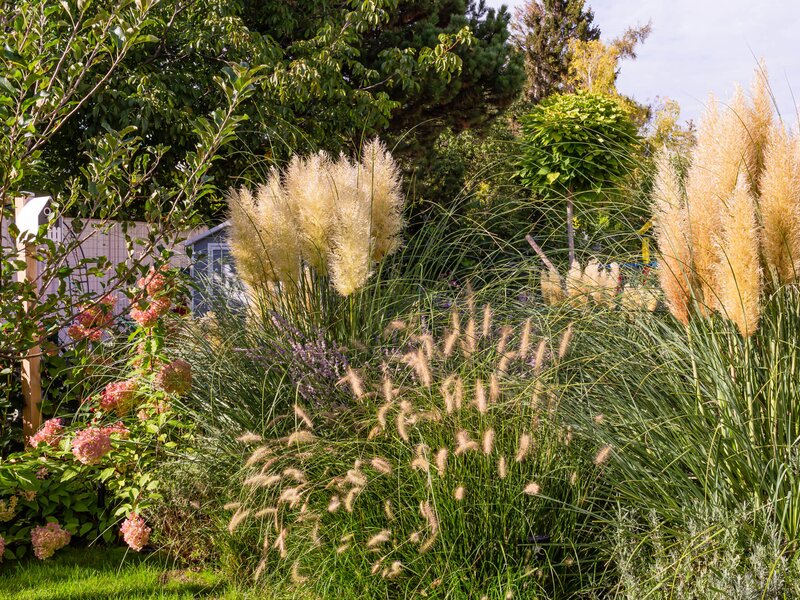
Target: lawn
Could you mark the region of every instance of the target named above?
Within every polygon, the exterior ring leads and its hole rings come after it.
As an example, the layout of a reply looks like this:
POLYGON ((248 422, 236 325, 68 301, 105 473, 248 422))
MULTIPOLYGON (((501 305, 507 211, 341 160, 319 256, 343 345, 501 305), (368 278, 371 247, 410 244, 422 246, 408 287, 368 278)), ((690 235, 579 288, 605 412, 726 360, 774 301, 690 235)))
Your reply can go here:
POLYGON ((213 572, 173 569, 171 562, 160 555, 138 555, 121 548, 105 548, 101 550, 66 549, 51 560, 39 561, 34 559, 3 565, 0 580, 0 598, 12 598, 23 600, 152 599, 174 600, 198 598, 220 600, 246 597, 244 593, 234 589, 213 572))

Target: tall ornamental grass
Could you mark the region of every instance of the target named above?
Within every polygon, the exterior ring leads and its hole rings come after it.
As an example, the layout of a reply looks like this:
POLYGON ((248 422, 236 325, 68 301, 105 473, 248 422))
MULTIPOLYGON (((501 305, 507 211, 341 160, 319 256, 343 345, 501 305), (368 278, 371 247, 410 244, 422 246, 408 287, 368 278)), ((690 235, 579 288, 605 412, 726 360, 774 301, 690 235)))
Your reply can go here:
POLYGON ((529 319, 517 328, 495 325, 489 305, 480 311, 469 304, 465 311, 453 310, 449 326, 436 338, 426 329, 394 321, 387 333, 398 340, 376 369, 348 369, 337 385, 351 396, 350 404, 325 412, 302 400, 278 417, 284 421, 283 435, 267 437, 244 431, 238 440, 251 450, 241 469, 242 493, 232 495, 228 506, 233 543, 254 578, 287 584, 321 598, 564 598, 589 583, 594 564, 595 540, 590 527, 593 488, 601 476, 610 450, 580 445, 557 420, 559 393, 551 382, 570 349, 570 327, 550 336, 529 319))
POLYGON ((670 156, 660 156, 654 192, 654 218, 661 262, 660 276, 669 309, 684 324, 694 313, 720 312, 733 320, 743 335, 751 335, 758 328, 763 297, 782 285, 797 283, 800 254, 800 142, 774 114, 764 65, 757 72, 750 98, 739 87, 729 104, 720 104, 712 97, 700 125, 698 139, 685 180, 678 176, 670 156))
POLYGON ((759 537, 757 522, 762 519, 779 530, 786 556, 794 556, 800 536, 800 483, 797 442, 800 431, 800 389, 798 385, 798 360, 800 356, 796 337, 800 321, 800 293, 794 286, 775 291, 763 305, 759 329, 743 338, 734 323, 724 318, 692 319, 686 327, 643 311, 631 322, 605 320, 607 315, 599 314, 580 327, 571 363, 562 365, 563 383, 570 391, 569 409, 582 424, 581 431, 600 444, 612 447, 607 493, 629 507, 652 512, 679 536, 693 507, 731 513, 746 509, 754 517, 741 521, 742 535, 759 537), (596 427, 597 414, 602 414, 602 426, 596 427))

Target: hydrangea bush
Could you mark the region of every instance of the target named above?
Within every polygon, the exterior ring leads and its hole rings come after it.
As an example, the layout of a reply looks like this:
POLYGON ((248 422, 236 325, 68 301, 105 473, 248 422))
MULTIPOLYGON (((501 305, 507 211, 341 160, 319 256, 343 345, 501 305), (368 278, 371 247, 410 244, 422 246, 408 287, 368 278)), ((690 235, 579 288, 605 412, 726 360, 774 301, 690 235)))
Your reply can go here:
MULTIPOLYGON (((24 557, 30 547, 38 559, 48 558, 72 540, 113 542, 120 538, 138 552, 147 546, 151 530, 145 518, 149 509, 160 498, 157 466, 172 452, 191 443, 192 432, 177 419, 170 404, 191 389, 192 381, 191 366, 182 359, 169 360, 165 349, 170 327, 164 317, 172 304, 177 288, 174 276, 165 271, 154 271, 141 280, 128 316, 139 325, 124 341, 123 368, 111 363, 113 378, 98 369, 100 386, 82 402, 77 412, 49 419, 28 441, 27 450, 11 455, 0 467, 0 557, 7 559, 24 557), (155 311, 156 318, 139 318, 142 312, 155 311)), ((96 356, 112 356, 113 352, 97 352, 99 346, 121 344, 110 329, 115 299, 106 297, 78 315, 69 333, 77 338, 84 349, 96 356)))

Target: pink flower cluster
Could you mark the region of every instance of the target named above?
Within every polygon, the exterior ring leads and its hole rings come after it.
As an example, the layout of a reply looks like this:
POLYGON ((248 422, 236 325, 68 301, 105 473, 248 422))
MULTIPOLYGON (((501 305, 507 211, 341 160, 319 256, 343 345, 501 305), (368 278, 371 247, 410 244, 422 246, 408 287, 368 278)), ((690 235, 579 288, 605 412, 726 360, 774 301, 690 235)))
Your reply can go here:
POLYGON ((29 444, 35 448, 41 444, 45 444, 53 447, 57 447, 63 435, 64 428, 61 423, 61 419, 55 418, 46 421, 43 425, 34 435, 29 437, 29 444))
POLYGON ((167 297, 161 297, 150 300, 145 306, 141 301, 133 305, 130 310, 130 317, 141 326, 147 328, 154 326, 160 317, 168 312, 171 306, 171 300, 167 297))
POLYGON ((2 558, 5 550, 5 547, 6 543, 4 538, 0 534, 0 562, 2 562, 2 558))
POLYGON ((138 383, 132 379, 122 381, 114 382, 107 385, 101 393, 99 404, 104 411, 109 411, 114 410, 121 415, 126 414, 132 407, 138 388, 138 383))
POLYGON ((32 529, 31 534, 31 540, 35 556, 41 560, 49 558, 59 549, 69 544, 72 535, 55 522, 50 522, 43 526, 38 526, 32 529))
POLYGON ((146 526, 144 519, 136 513, 132 513, 123 523, 120 530, 123 535, 123 539, 132 550, 139 552, 147 544, 151 532, 151 528, 146 526))
POLYGON ((113 311, 117 302, 117 298, 107 294, 100 298, 97 303, 83 307, 80 313, 76 316, 75 321, 67 330, 68 335, 75 340, 89 339, 91 341, 99 341, 102 337, 104 329, 108 327, 113 319, 113 311))
POLYGON ((148 274, 137 281, 137 286, 148 293, 148 295, 153 296, 164 289, 167 285, 168 281, 166 274, 168 267, 162 266, 157 272, 152 266, 148 274))
POLYGON ((172 304, 169 294, 168 286, 169 282, 168 267, 165 266, 158 270, 151 268, 149 273, 144 277, 138 280, 137 285, 149 298, 142 299, 132 305, 130 311, 130 317, 141 326, 147 328, 154 326, 157 322, 159 317, 167 313, 170 309, 172 304))
POLYGON ((73 439, 72 444, 72 451, 77 460, 83 464, 90 465, 97 464, 111 449, 111 436, 116 435, 124 439, 129 435, 129 431, 121 422, 115 425, 104 427, 89 427, 78 432, 73 439))
POLYGON ((161 367, 155 378, 155 382, 158 387, 166 392, 171 394, 184 395, 190 391, 192 384, 192 374, 191 365, 183 359, 177 359, 161 367))

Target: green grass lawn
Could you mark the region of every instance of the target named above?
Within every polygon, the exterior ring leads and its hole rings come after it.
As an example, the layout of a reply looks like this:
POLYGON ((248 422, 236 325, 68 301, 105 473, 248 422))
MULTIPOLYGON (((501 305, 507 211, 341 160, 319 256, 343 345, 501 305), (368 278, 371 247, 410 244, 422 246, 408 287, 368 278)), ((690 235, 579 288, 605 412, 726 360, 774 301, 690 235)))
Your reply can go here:
POLYGON ((251 596, 230 586, 220 577, 209 571, 196 572, 177 568, 160 554, 142 556, 120 548, 64 549, 53 558, 45 561, 33 559, 0 565, 0 599, 5 600, 60 600, 149 599, 180 600, 186 599, 233 600, 251 596))

